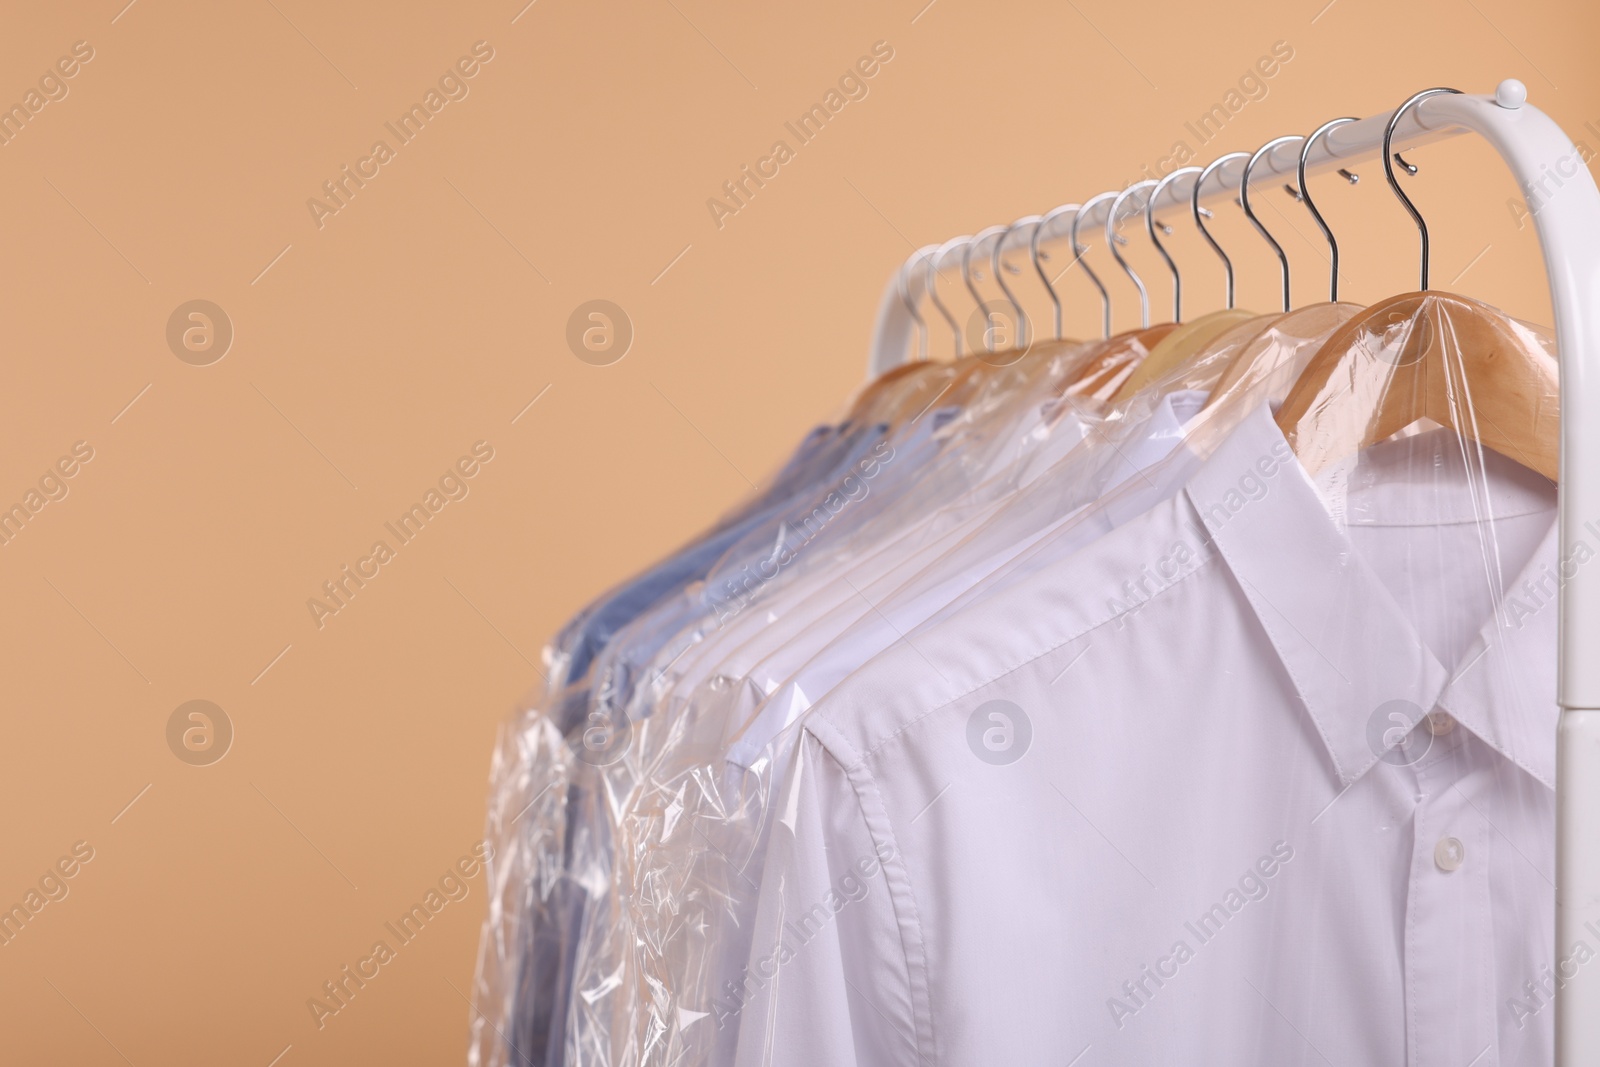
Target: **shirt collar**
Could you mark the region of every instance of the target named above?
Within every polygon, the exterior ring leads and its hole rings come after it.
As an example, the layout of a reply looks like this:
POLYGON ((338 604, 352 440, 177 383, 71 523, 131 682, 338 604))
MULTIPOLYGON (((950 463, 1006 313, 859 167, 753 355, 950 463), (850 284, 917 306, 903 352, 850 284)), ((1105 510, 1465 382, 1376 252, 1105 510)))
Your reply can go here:
MULTIPOLYGON (((1254 410, 1193 477, 1184 490, 1202 533, 1234 575, 1313 721, 1344 787, 1358 779, 1407 733, 1391 728, 1403 720, 1409 730, 1434 706, 1444 707, 1479 738, 1553 788, 1556 734, 1554 605, 1531 611, 1513 601, 1510 591, 1539 580, 1554 558, 1554 521, 1544 541, 1451 674, 1432 655, 1381 579, 1367 565, 1329 515, 1318 493, 1264 406, 1254 410)), ((1484 475, 1459 473, 1461 492, 1469 492, 1484 475)))
POLYGON ((1491 746, 1550 788, 1555 788, 1557 719, 1556 669, 1557 627, 1556 594, 1561 575, 1593 553, 1581 540, 1565 564, 1555 567, 1558 540, 1556 523, 1552 522, 1538 549, 1516 580, 1509 585, 1497 612, 1481 628, 1438 700, 1439 705, 1491 746))
POLYGON ((1114 457, 1106 485, 1107 492, 1143 473, 1163 460, 1184 441, 1184 425, 1204 406, 1209 393, 1198 390, 1176 390, 1162 396, 1150 416, 1119 444, 1114 445, 1114 457))

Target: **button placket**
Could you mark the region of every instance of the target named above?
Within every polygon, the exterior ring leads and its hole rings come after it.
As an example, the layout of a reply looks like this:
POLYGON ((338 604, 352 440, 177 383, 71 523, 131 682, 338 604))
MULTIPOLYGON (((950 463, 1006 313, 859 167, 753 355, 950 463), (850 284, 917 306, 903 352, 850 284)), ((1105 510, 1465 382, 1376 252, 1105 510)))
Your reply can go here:
MULTIPOLYGON (((1459 1067, 1480 1055, 1494 1036, 1494 1016, 1491 932, 1489 920, 1488 848, 1483 819, 1456 787, 1464 777, 1471 754, 1467 746, 1451 746, 1455 750, 1415 765, 1419 798, 1415 812, 1410 894, 1407 904, 1405 960, 1409 1062, 1412 1067, 1459 1067)), ((1426 719, 1418 728, 1428 730, 1426 719)))

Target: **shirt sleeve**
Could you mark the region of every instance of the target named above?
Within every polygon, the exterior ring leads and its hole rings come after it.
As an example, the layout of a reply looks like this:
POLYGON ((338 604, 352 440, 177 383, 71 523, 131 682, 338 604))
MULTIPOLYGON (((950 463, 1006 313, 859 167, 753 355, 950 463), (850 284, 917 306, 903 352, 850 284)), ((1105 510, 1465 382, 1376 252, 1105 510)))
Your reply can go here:
POLYGON ((927 1017, 913 994, 905 942, 909 897, 886 821, 872 816, 871 783, 850 772, 813 734, 802 732, 785 785, 766 858, 749 962, 725 988, 739 1017, 737 1067, 909 1067, 929 1061, 927 1017))

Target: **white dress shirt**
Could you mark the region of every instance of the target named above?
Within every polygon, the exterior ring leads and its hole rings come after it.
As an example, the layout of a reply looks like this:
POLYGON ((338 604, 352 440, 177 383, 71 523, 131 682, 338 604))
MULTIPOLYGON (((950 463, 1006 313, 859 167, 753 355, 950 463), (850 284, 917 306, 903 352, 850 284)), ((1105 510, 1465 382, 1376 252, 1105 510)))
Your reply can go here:
POLYGON ((689 693, 711 675, 742 678, 758 660, 839 601, 878 578, 936 539, 948 540, 951 531, 971 522, 973 516, 991 513, 1008 492, 1038 476, 1072 453, 1100 413, 1083 410, 1093 402, 1039 398, 1041 386, 1057 377, 1057 365, 1070 365, 1087 346, 1072 346, 1051 360, 1009 415, 961 410, 939 435, 947 441, 945 451, 902 498, 842 544, 808 545, 748 609, 717 618, 690 650, 674 663, 667 682, 689 693))
MULTIPOLYGON (((640 719, 635 737, 641 762, 629 778, 649 780, 648 788, 609 790, 627 798, 617 809, 616 853, 633 858, 615 868, 634 885, 618 889, 612 900, 628 909, 639 934, 608 939, 609 950, 581 958, 579 989, 613 1000, 619 963, 613 952, 623 940, 641 946, 632 965, 664 990, 672 990, 680 1009, 663 1012, 676 1025, 685 1063, 731 1063, 736 1047, 739 1014, 723 1005, 706 1012, 704 990, 721 988, 748 957, 758 878, 773 808, 768 798, 780 782, 778 749, 750 742, 758 736, 767 742, 802 705, 776 705, 755 676, 732 676, 727 662, 688 702, 640 719), (747 724, 730 753, 724 738, 759 706, 769 714, 747 724), (670 936, 670 952, 659 940, 670 936)), ((1064 531, 1064 515, 1042 524, 1036 507, 1002 525, 1012 535, 976 544, 1015 545, 972 552, 972 533, 1019 501, 1015 491, 1000 495, 919 551, 909 550, 917 532, 901 540, 909 555, 866 558, 840 581, 849 596, 833 611, 789 630, 777 651, 797 656, 820 649, 844 629, 853 633, 833 643, 818 670, 841 676, 895 639, 895 626, 876 627, 886 611, 908 627, 1046 533, 1085 544, 1111 527, 1105 522, 1083 521, 1064 531), (955 563, 942 575, 935 566, 953 553, 955 563), (874 563, 881 572, 876 581, 866 567, 874 563)), ((1058 484, 1047 500, 1092 505, 1104 486, 1134 479, 1181 444, 1184 421, 1206 400, 1203 393, 1179 391, 1159 399, 1109 434, 1098 433, 1049 471, 1058 484)), ((1181 484, 1169 475, 1146 481, 1147 492, 1170 493, 1181 484)), ((772 629, 795 616, 792 608, 767 624, 772 629)), ((1078 438, 1069 414, 1057 424, 1078 438)), ((729 663, 747 654, 740 648, 729 663)))
MULTIPOLYGON (((793 721, 843 678, 965 592, 973 588, 1049 534, 1070 525, 1062 534, 1080 548, 1111 528, 1110 524, 1070 520, 1101 496, 1156 466, 1183 443, 1183 426, 1206 402, 1205 392, 1179 391, 1161 397, 1150 417, 1123 433, 1119 444, 1102 434, 1093 435, 1080 450, 1076 485, 1080 507, 1038 529, 1015 521, 976 538, 978 523, 972 523, 928 553, 912 556, 876 587, 853 585, 854 596, 845 600, 830 618, 815 620, 804 636, 787 641, 755 669, 755 688, 767 696, 757 718, 742 729, 727 758, 743 766, 750 766, 781 728, 793 721)), ((1175 485, 1154 480, 1150 486, 1160 498, 1173 490, 1175 485)))
POLYGON ((1094 543, 893 647, 831 691, 799 724, 766 864, 749 967, 706 1011, 738 1015, 740 1064, 1399 1064, 1458 1067, 1549 1062, 1553 858, 1555 551, 1553 487, 1504 458, 1464 451, 1455 435, 1439 430, 1384 443, 1314 485, 1262 408, 1170 499, 1094 543))
MULTIPOLYGON (((954 497, 932 514, 917 504, 911 529, 895 535, 889 513, 874 518, 883 545, 852 559, 850 551, 835 554, 842 571, 809 550, 756 604, 681 658, 687 660, 743 627, 745 635, 675 678, 664 669, 634 721, 652 723, 640 734, 640 766, 649 787, 624 789, 614 851, 637 858, 614 869, 633 885, 618 890, 617 935, 607 943, 638 946, 633 966, 660 993, 639 1039, 656 1041, 663 1022, 678 1035, 659 1038, 672 1056, 682 1040, 685 1064, 731 1061, 737 1014, 696 1010, 746 961, 773 796, 781 784, 786 741, 764 747, 775 731, 806 709, 810 692, 821 692, 886 645, 957 594, 968 600, 1024 554, 1039 556, 1080 547, 1174 491, 1200 461, 1178 445, 1204 393, 1153 389, 1124 410, 1101 415, 1059 403, 1026 406, 1021 433, 1010 429, 991 438, 1012 445, 997 451, 950 447, 943 459, 961 459, 956 471, 923 481, 915 493, 931 503, 954 497), (970 490, 957 491, 975 469, 986 473, 970 490)), ((1208 359, 1226 365, 1241 351, 1264 373, 1253 388, 1272 394, 1356 307, 1344 306, 1274 318, 1266 328, 1242 333, 1208 359)), ((622 997, 620 960, 605 951, 582 957, 583 987, 608 1002, 622 997)), ((1251 409, 1238 395, 1194 421, 1211 440, 1251 409)))
MULTIPOLYGON (((753 881, 728 873, 729 853, 741 852, 740 868, 754 860, 744 850, 757 843, 767 808, 768 765, 748 776, 738 765, 725 770, 726 739, 762 700, 767 690, 752 687, 747 676, 762 658, 751 649, 778 650, 831 619, 821 603, 852 602, 814 648, 871 607, 858 596, 863 587, 884 596, 994 515, 1015 493, 1018 480, 1085 466, 1084 476, 1107 470, 1119 478, 1131 475, 1127 461, 1150 462, 1174 446, 1181 435, 1178 419, 1204 400, 1201 394, 1184 394, 1154 405, 1157 416, 1127 427, 1121 435, 1122 457, 1114 453, 1116 439, 1099 438, 1092 447, 1080 447, 1090 415, 1067 402, 1031 408, 1018 431, 975 472, 942 478, 943 496, 965 481, 968 490, 905 531, 887 530, 887 542, 869 548, 839 573, 816 567, 815 581, 789 568, 725 628, 713 628, 694 651, 727 641, 714 662, 715 676, 689 687, 705 660, 674 677, 682 662, 659 665, 635 694, 633 748, 625 761, 602 769, 606 794, 618 799, 604 808, 616 824, 608 833, 617 862, 612 873, 624 881, 604 904, 612 916, 590 924, 595 937, 579 951, 576 1008, 580 1033, 654 1023, 611 1003, 623 998, 617 975, 636 973, 680 994, 734 973, 748 945, 747 922, 754 907, 753 881), (635 938, 621 934, 624 908, 640 933, 635 938)), ((693 1010, 663 1012, 683 1029, 691 1063, 730 1062, 736 1029, 698 1020, 693 1010)), ((1093 485, 1086 481, 1084 503, 1094 501, 1093 485)))

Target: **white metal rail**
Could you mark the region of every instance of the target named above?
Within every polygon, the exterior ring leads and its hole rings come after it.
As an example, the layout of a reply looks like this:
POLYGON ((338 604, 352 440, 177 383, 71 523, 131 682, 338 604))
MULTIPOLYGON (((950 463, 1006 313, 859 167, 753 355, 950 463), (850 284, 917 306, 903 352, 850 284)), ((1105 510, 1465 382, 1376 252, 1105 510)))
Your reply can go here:
MULTIPOLYGON (((1561 438, 1559 502, 1560 559, 1569 560, 1585 535, 1585 522, 1600 522, 1600 192, 1572 140, 1546 114, 1527 104, 1523 84, 1508 79, 1492 96, 1441 94, 1424 98, 1398 123, 1392 144, 1401 149, 1469 132, 1482 136, 1499 152, 1525 193, 1541 245, 1551 291, 1561 374, 1561 438)), ((1578 941, 1600 942, 1600 567, 1563 567, 1559 598, 1558 700, 1562 709, 1558 732, 1556 965, 1556 1059, 1558 1067, 1600 1065, 1600 966, 1562 968, 1578 941)), ((1320 140, 1308 157, 1308 171, 1327 170, 1378 156, 1392 111, 1335 128, 1320 140)), ((898 270, 881 297, 869 366, 874 376, 904 361, 915 323, 902 297, 898 270)), ((1262 157, 1252 172, 1252 185, 1272 186, 1296 174, 1299 146, 1287 145, 1262 157)), ((1245 160, 1239 158, 1221 166, 1202 192, 1201 200, 1235 195, 1245 160)), ((1153 210, 1188 210, 1193 178, 1170 182, 1153 210)), ((1017 227, 1005 238, 1007 249, 1025 249, 1032 235, 1028 227, 1017 227)), ((1081 225, 1102 225, 1111 204, 1105 200, 1086 211, 1081 225)))

